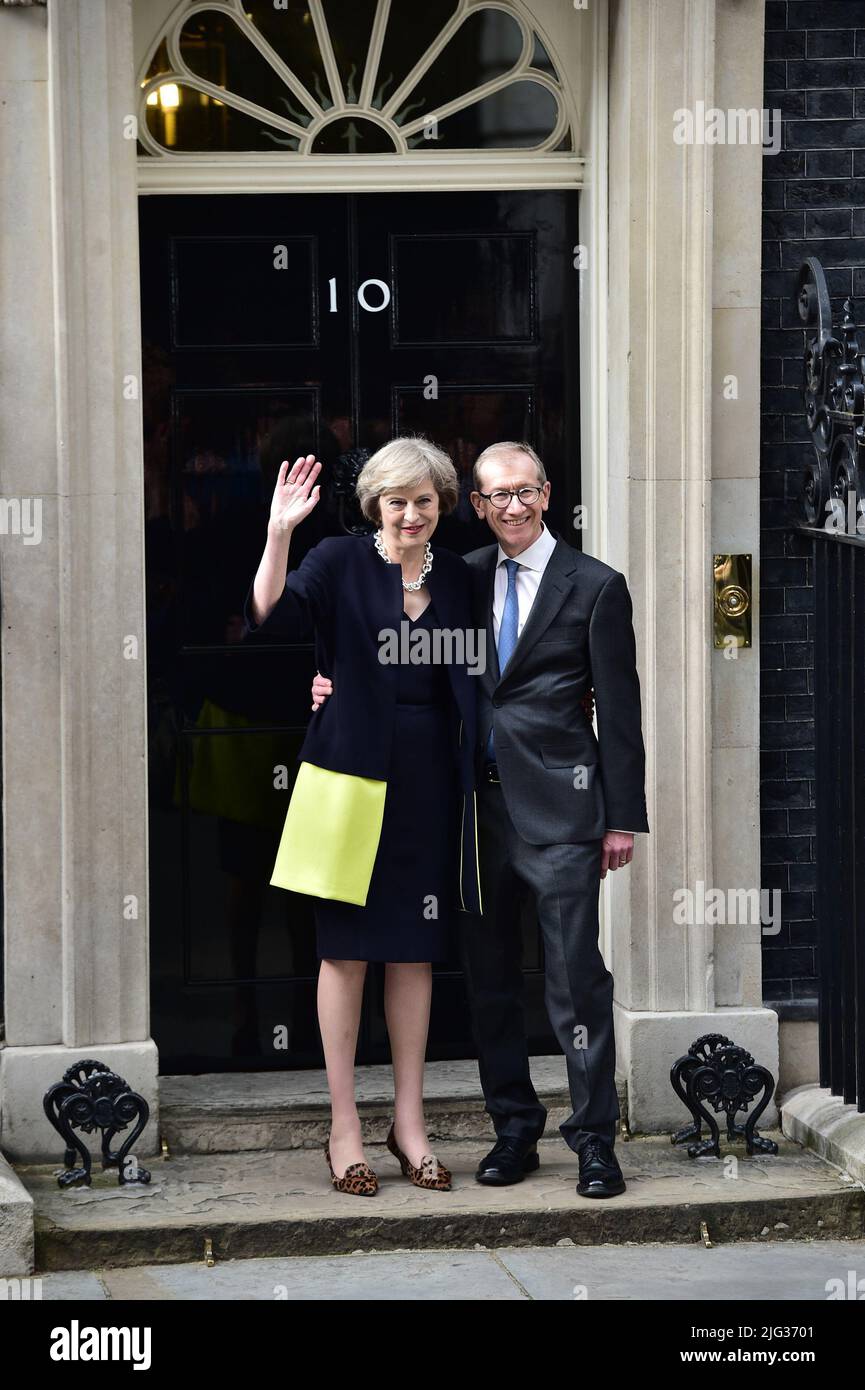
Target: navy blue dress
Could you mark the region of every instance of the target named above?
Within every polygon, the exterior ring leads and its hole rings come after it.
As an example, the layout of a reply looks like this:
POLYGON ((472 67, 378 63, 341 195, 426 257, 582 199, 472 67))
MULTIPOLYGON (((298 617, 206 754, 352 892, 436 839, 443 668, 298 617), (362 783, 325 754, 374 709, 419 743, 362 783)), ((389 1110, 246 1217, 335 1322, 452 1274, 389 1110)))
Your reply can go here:
MULTIPOLYGON (((255 643, 275 640, 302 644, 314 638, 317 668, 333 680, 333 694, 309 723, 297 760, 350 776, 387 781, 391 772, 399 664, 381 663, 380 633, 400 626, 404 601, 401 567, 381 562, 372 535, 328 537, 309 550, 297 568, 288 571, 283 593, 263 624, 255 624, 251 610, 255 579, 250 583, 243 609, 245 640, 255 643)), ((471 664, 452 659, 446 667, 424 672, 413 666, 404 676, 450 684, 451 699, 447 702, 459 779, 457 802, 461 847, 456 864, 455 899, 466 912, 481 912, 475 807, 476 764, 476 677, 471 664)), ((434 564, 425 583, 441 630, 450 635, 474 631, 471 570, 461 557, 446 549, 432 546, 434 564)), ((435 834, 429 809, 437 784, 435 768, 426 787, 419 778, 409 810, 425 835, 435 834)), ((410 745, 408 757, 425 757, 410 745)), ((408 703, 421 703, 412 695, 408 703)))
MULTIPOLYGON (((405 962, 444 961, 453 955, 454 892, 457 880, 459 783, 451 711, 452 693, 446 666, 428 663, 398 665, 394 733, 381 836, 365 906, 320 899, 315 900, 318 958, 405 962)), ((431 630, 438 625, 432 601, 420 616, 411 622, 412 632, 423 626, 431 630)))

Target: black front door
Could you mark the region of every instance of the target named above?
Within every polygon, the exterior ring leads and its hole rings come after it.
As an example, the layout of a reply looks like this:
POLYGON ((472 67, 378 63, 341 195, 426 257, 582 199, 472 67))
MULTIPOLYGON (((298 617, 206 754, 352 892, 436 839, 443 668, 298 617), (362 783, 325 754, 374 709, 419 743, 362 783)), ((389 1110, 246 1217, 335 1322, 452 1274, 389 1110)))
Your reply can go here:
MULTIPOLYGON (((325 465, 322 502, 292 538, 292 565, 323 536, 340 531, 340 502, 327 485, 339 457, 356 446, 372 450, 399 433, 424 433, 450 452, 462 479, 461 505, 439 525, 436 541, 463 553, 491 539, 470 508, 471 466, 480 450, 497 439, 528 439, 538 449, 553 483, 550 524, 577 545, 572 512, 579 499, 577 292, 577 193, 525 193, 156 197, 141 200, 148 649, 152 1025, 164 1072, 322 1066, 315 1003, 317 967, 312 900, 268 885, 310 705, 313 649, 276 642, 254 646, 239 642, 242 602, 261 555, 272 486, 281 460, 314 451, 325 465)), ((436 969, 429 1058, 474 1056, 462 977, 456 960, 436 969)), ((527 1020, 533 1052, 556 1051, 542 1004, 542 950, 536 924, 527 910, 524 935, 527 1020)), ((388 1060, 382 1001, 383 966, 369 968, 358 1061, 388 1060)))

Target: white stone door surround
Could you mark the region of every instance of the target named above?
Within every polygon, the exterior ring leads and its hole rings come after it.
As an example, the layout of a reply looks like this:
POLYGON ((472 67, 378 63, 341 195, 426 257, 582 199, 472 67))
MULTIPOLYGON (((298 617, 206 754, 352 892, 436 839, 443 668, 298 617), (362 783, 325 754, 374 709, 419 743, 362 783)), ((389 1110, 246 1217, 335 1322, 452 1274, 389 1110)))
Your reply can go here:
MULTIPOLYGON (((607 952, 615 975, 619 1065, 627 1080, 631 1129, 661 1130, 684 1120, 667 1082, 670 1065, 702 1031, 728 1032, 777 1075, 777 1016, 761 1004, 760 926, 675 925, 672 894, 682 886, 758 887, 758 647, 729 662, 711 647, 711 559, 715 550, 748 551, 758 560, 760 148, 675 144, 672 112, 701 100, 724 108, 762 105, 762 0, 610 0, 609 14, 589 0, 594 75, 583 103, 586 267, 580 368, 587 405, 583 444, 590 518, 584 546, 626 573, 634 603, 648 762, 649 837, 639 837, 634 864, 607 884, 607 952), (739 396, 727 400, 720 383, 731 372, 739 376, 739 396)), ((164 0, 50 0, 46 9, 0 7, 0 85, 17 118, 0 126, 3 162, 0 366, 12 384, 1 404, 3 496, 42 497, 45 533, 39 546, 1 544, 6 1036, 0 1051, 0 1147, 15 1160, 57 1157, 57 1138, 42 1114, 41 1095, 72 1061, 94 1055, 115 1066, 152 1106, 145 1157, 158 1146, 157 1054, 148 1023, 146 703, 137 220, 139 169, 129 125, 136 96, 136 27, 148 6, 166 12, 164 0)))

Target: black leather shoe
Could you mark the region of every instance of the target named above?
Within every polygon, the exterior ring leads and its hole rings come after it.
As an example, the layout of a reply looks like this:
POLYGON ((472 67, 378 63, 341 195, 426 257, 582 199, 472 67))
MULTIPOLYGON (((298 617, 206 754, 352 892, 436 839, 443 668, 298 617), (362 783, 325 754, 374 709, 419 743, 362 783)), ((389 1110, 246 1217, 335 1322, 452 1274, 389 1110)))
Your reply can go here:
POLYGON ((534 1171, 539 1167, 539 1157, 536 1146, 536 1141, 525 1142, 515 1138, 503 1138, 498 1140, 494 1147, 480 1162, 475 1175, 477 1182, 488 1185, 509 1185, 522 1181, 526 1173, 534 1171))
POLYGON ((579 1180, 575 1189, 579 1195, 589 1197, 608 1197, 620 1194, 627 1190, 621 1169, 612 1149, 600 1136, 591 1135, 583 1144, 579 1150, 579 1180))

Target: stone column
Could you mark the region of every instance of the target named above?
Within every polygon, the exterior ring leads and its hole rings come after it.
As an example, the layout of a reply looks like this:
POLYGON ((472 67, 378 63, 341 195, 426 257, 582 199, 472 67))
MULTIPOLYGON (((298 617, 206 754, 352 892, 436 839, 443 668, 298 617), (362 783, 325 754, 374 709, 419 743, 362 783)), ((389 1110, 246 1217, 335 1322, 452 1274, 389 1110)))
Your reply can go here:
MULTIPOLYGON (((755 645, 730 662, 712 648, 712 559, 715 549, 751 552, 758 587, 760 145, 675 142, 676 112, 687 108, 699 118, 698 105, 762 108, 762 0, 612 0, 610 21, 609 511, 610 563, 626 573, 633 598, 648 762, 647 795, 650 836, 639 836, 633 867, 610 882, 619 1070, 627 1077, 630 1127, 647 1131, 678 1127, 689 1118, 669 1085, 670 1066, 703 1032, 725 1032, 777 1075, 777 1014, 761 1007, 760 926, 677 924, 674 914, 678 889, 759 889, 757 744, 758 626, 754 619, 755 645), (733 370, 739 374, 740 399, 723 414, 719 379, 733 370)), ((764 1127, 778 1118, 774 1107, 763 1113, 764 1127)))
POLYGON ((148 1002, 146 719, 138 242, 131 0, 50 0, 47 12, 3 10, 3 82, 13 113, 6 127, 2 219, 7 238, 2 269, 3 495, 42 503, 42 539, 29 546, 9 534, 1 539, 6 1038, 0 1054, 0 1107, 3 1151, 13 1159, 57 1158, 60 1141, 42 1114, 42 1094, 74 1061, 94 1056, 118 1070, 151 1104, 152 1119, 137 1151, 146 1156, 158 1148, 157 1051, 149 1033, 148 1002))

